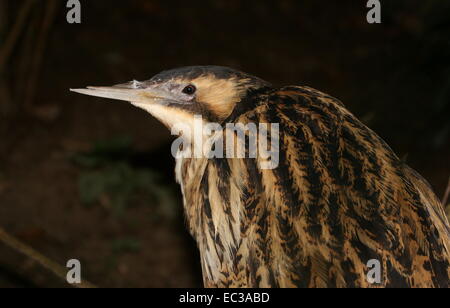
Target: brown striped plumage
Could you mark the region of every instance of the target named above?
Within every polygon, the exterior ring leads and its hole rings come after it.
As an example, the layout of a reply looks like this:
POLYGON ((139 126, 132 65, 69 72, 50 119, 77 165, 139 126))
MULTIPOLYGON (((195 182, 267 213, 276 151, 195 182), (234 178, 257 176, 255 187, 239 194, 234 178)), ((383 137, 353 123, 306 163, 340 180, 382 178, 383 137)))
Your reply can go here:
MULTIPOLYGON (((147 110, 170 127, 177 121, 190 121, 189 115, 200 113, 209 121, 215 121, 223 125, 227 123, 279 123, 279 166, 273 169, 261 169, 259 158, 178 158, 176 169, 177 180, 181 185, 189 230, 196 240, 200 251, 205 286, 210 287, 450 287, 450 226, 442 206, 427 182, 417 173, 402 162, 382 139, 358 120, 335 98, 308 87, 292 86, 276 88, 261 80, 243 73, 220 67, 190 67, 165 72, 144 83, 137 91, 169 84, 195 84, 199 94, 187 105, 166 104, 161 108, 146 103, 141 99, 144 94, 129 96, 132 103, 147 110), (382 267, 381 284, 371 284, 366 280, 367 262, 372 259, 380 260, 382 267)), ((104 90, 109 88, 93 88, 82 93, 114 98, 114 95, 97 94, 98 89, 104 90)), ((113 89, 125 89, 123 85, 113 89)))

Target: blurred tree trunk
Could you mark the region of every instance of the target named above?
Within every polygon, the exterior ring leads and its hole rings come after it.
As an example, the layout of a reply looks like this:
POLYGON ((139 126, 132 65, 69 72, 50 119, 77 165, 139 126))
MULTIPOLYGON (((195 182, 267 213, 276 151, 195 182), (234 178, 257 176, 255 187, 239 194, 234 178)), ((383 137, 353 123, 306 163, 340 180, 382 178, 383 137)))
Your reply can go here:
POLYGON ((33 105, 34 100, 40 74, 44 56, 49 34, 53 25, 55 19, 59 4, 59 0, 47 0, 43 15, 40 21, 40 28, 34 46, 34 51, 32 55, 32 61, 28 80, 28 84, 26 85, 25 92, 24 108, 28 111, 33 113, 33 112, 37 111, 33 105))
MULTIPOLYGON (((0 116, 5 115, 8 111, 11 105, 11 99, 9 91, 9 88, 6 83, 6 78, 4 70, 0 70, 0 116)), ((8 4, 7 0, 0 0, 0 50, 5 43, 7 33, 8 15, 8 4)))
POLYGON ((4 42, 6 34, 6 26, 8 23, 8 13, 7 15, 8 8, 8 4, 7 0, 0 0, 0 46, 4 42))
POLYGON ((1 37, 0 48, 0 115, 9 115, 17 108, 17 104, 13 103, 13 99, 11 96, 11 83, 9 71, 12 69, 11 60, 14 51, 26 24, 27 19, 33 7, 35 0, 27 0, 21 3, 22 4, 19 8, 16 18, 10 18, 11 11, 7 0, 0 0, 0 39, 1 37), (10 19, 15 21, 13 23, 9 23, 10 19))
POLYGON ((38 85, 48 37, 52 27, 60 2, 59 0, 49 0, 45 1, 27 0, 20 1, 16 8, 14 0, 0 0, 0 116, 6 116, 11 115, 20 110, 28 112, 39 117, 46 116, 47 110, 42 111, 34 105, 35 96, 38 85), (33 5, 37 3, 42 5, 33 5))

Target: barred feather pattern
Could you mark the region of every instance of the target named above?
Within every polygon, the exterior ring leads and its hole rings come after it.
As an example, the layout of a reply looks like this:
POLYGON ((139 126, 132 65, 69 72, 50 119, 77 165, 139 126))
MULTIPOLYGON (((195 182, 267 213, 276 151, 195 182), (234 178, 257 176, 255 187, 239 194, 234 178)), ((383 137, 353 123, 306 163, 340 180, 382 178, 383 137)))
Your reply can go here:
POLYGON ((272 169, 261 169, 259 159, 205 159, 178 159, 176 169, 177 179, 182 189, 188 226, 199 247, 205 287, 449 287, 450 267, 450 228, 444 210, 426 180, 402 162, 381 138, 357 119, 335 98, 308 87, 291 86, 278 89, 265 89, 250 94, 238 104, 233 112, 224 122, 241 123, 280 123, 279 167, 272 169), (382 268, 381 284, 370 284, 366 278, 368 271, 367 262, 372 259, 380 260, 382 268))

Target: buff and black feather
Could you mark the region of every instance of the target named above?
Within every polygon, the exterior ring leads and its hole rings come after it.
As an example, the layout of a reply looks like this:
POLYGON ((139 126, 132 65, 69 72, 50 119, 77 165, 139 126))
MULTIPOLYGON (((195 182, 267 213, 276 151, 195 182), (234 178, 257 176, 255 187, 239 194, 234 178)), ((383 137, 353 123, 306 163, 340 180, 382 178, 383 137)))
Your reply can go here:
MULTIPOLYGON (((294 86, 276 88, 261 80, 236 71, 219 69, 215 67, 202 67, 168 72, 150 82, 183 79, 195 84, 199 77, 208 79, 209 91, 214 91, 211 80, 232 80, 232 86, 239 94, 227 112, 214 113, 214 102, 197 99, 196 104, 209 107, 208 114, 221 123, 279 123, 279 166, 273 169, 261 169, 259 158, 177 158, 177 180, 181 185, 189 230, 196 240, 200 251, 204 282, 206 287, 450 287, 450 227, 443 208, 427 181, 400 160, 383 140, 348 111, 340 101, 328 95, 308 87, 294 86), (367 262, 372 259, 380 260, 382 272, 380 284, 370 284, 367 279, 367 262)), ((197 81, 197 87, 201 89, 202 83, 197 81)), ((215 97, 235 97, 221 95, 215 97)))

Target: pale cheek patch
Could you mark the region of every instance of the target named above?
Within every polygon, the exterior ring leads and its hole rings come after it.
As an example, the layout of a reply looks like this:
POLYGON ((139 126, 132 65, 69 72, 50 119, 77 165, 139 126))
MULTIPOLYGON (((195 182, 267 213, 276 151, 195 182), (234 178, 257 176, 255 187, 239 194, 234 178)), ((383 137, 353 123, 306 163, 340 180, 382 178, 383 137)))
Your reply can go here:
POLYGON ((131 103, 134 105, 145 110, 160 121, 167 127, 170 129, 175 125, 182 123, 188 125, 194 121, 194 115, 189 113, 189 112, 178 109, 160 105, 156 104, 151 104, 131 103))

